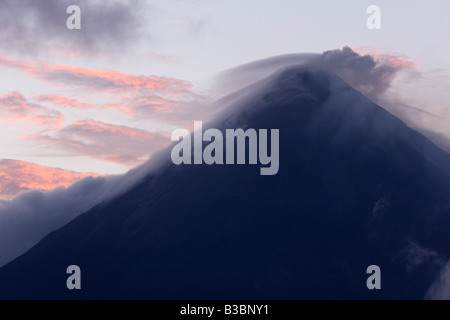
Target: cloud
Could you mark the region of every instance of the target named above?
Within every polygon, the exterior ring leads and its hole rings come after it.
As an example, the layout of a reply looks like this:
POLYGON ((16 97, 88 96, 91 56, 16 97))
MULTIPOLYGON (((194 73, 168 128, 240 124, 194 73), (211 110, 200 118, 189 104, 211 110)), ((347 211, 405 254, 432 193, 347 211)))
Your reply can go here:
POLYGON ((207 97, 203 97, 198 95, 184 100, 174 100, 153 96, 146 96, 144 95, 133 98, 124 98, 120 100, 115 104, 105 104, 103 107, 116 110, 135 118, 144 119, 156 119, 161 120, 170 125, 174 125, 184 127, 188 125, 192 125, 193 121, 201 119, 207 120, 213 115, 216 110, 211 100, 207 97))
POLYGON ((426 295, 425 300, 450 300, 450 262, 448 262, 441 270, 440 274, 438 278, 430 287, 426 295))
POLYGON ((403 61, 401 55, 360 55, 348 46, 344 48, 325 52, 321 54, 292 54, 275 57, 254 62, 237 67, 223 72, 217 79, 217 86, 224 86, 229 92, 257 82, 282 69, 294 66, 303 66, 309 68, 323 70, 334 74, 340 77, 350 85, 359 91, 371 98, 383 94, 391 85, 396 75, 403 70, 414 66, 414 63, 408 60, 403 61))
POLYGON ((404 251, 406 255, 407 261, 407 272, 411 273, 418 268, 424 265, 433 265, 438 267, 442 265, 444 260, 442 256, 436 252, 421 246, 414 242, 410 242, 404 251))
POLYGON ((209 25, 209 20, 205 19, 187 19, 185 22, 186 27, 186 31, 188 35, 192 35, 197 34, 201 32, 206 29, 209 25))
POLYGON ((96 158, 118 163, 135 166, 141 164, 148 159, 151 154, 165 146, 170 142, 170 138, 157 133, 152 133, 145 131, 124 126, 120 126, 108 124, 90 120, 92 121, 80 121, 64 128, 52 135, 39 135, 27 137, 30 139, 46 143, 49 148, 57 148, 96 158))
MULTIPOLYGON (((105 103, 103 107, 117 110, 133 117, 158 118, 165 120, 178 120, 186 119, 186 116, 205 113, 203 97, 195 93, 193 84, 187 81, 176 79, 156 76, 134 75, 107 69, 90 69, 73 66, 34 62, 23 62, 0 56, 0 64, 9 67, 21 70, 38 79, 60 86, 64 86, 77 89, 96 94, 103 93, 103 98, 111 99, 111 103, 105 103)), ((40 101, 66 106, 89 108, 94 106, 90 104, 80 102, 75 99, 58 95, 45 95, 40 97, 40 101)))
MULTIPOLYGON (((194 86, 188 81, 162 77, 128 74, 108 69, 92 69, 38 62, 24 62, 0 56, 0 64, 23 71, 29 75, 42 81, 69 88, 64 95, 58 94, 42 94, 35 97, 36 103, 31 103, 19 94, 10 95, 4 100, 10 102, 14 96, 15 103, 30 106, 28 113, 32 115, 36 123, 41 123, 59 120, 55 125, 44 132, 34 133, 27 132, 21 137, 40 143, 41 147, 63 150, 76 154, 129 166, 139 165, 153 153, 170 142, 170 138, 166 137, 167 132, 161 133, 156 132, 150 133, 142 130, 96 121, 85 121, 86 118, 92 118, 105 109, 115 110, 128 116, 124 123, 149 120, 161 123, 161 128, 168 130, 173 126, 187 127, 195 120, 208 118, 212 111, 202 97, 194 93, 194 86), (76 114, 75 120, 71 112, 67 118, 76 122, 61 129, 64 119, 61 114, 39 104, 54 108, 68 108, 77 109, 81 111, 89 109, 90 116, 76 114), (79 92, 77 96, 67 95, 67 92, 79 92)), ((18 120, 24 119, 24 107, 14 111, 18 120)), ((115 117, 115 113, 108 113, 115 117)), ((67 110, 56 109, 62 112, 67 110)))
POLYGON ((157 62, 169 64, 179 64, 182 62, 183 58, 179 56, 167 55, 163 55, 155 53, 147 53, 145 56, 145 58, 153 62, 157 62))
POLYGON ((1 49, 6 52, 18 52, 22 54, 33 55, 57 51, 78 54, 95 54, 101 52, 121 52, 130 45, 134 44, 144 37, 149 38, 149 32, 143 27, 151 13, 151 9, 147 1, 139 0, 110 0, 106 1, 94 0, 79 0, 75 1, 69 0, 2 0, 0 6, 0 37, 1 49), (68 30, 66 24, 69 14, 65 13, 69 6, 75 4, 81 8, 82 30, 68 30))
POLYGON ((367 55, 373 57, 375 61, 387 61, 395 67, 402 68, 414 68, 418 66, 418 63, 412 58, 408 55, 396 52, 391 52, 387 53, 380 49, 371 47, 359 47, 357 48, 352 48, 352 50, 361 56, 365 56, 367 55))
POLYGON ((118 91, 122 93, 136 90, 140 90, 147 93, 154 93, 162 95, 169 95, 176 98, 188 93, 193 87, 191 83, 182 80, 153 76, 137 76, 106 69, 88 69, 77 67, 58 65, 46 65, 34 69, 34 74, 40 78, 56 83, 61 83, 72 86, 86 88, 92 90, 99 90, 113 93, 118 91))
POLYGON ((189 93, 193 89, 193 85, 189 82, 176 79, 155 76, 133 75, 109 69, 84 68, 75 66, 54 64, 38 62, 23 62, 4 57, 0 57, 0 64, 9 67, 15 68, 26 72, 41 80, 52 82, 54 84, 85 88, 94 91, 99 90, 112 93, 117 92, 126 92, 132 90, 141 90, 145 92, 157 93, 161 95, 169 94, 173 97, 179 97, 189 93))
POLYGON ((56 106, 66 107, 73 108, 81 108, 90 109, 94 107, 92 104, 84 103, 79 101, 75 99, 68 98, 60 95, 40 95, 38 99, 40 102, 49 103, 56 106))
POLYGON ((254 84, 272 74, 286 68, 294 66, 323 70, 337 75, 361 93, 383 107, 389 112, 404 121, 407 125, 423 134, 446 152, 450 152, 450 106, 445 102, 450 100, 450 73, 446 70, 434 70, 425 72, 418 69, 419 63, 406 55, 397 53, 387 53, 371 48, 360 48, 356 51, 348 47, 341 49, 324 52, 323 54, 293 54, 274 57, 246 64, 223 72, 217 78, 214 89, 224 95, 254 84))
POLYGON ((402 69, 414 66, 398 57, 387 55, 377 57, 370 55, 361 55, 354 51, 349 46, 345 48, 326 52, 312 60, 312 65, 319 68, 335 74, 339 76, 349 84, 367 96, 372 98, 384 93, 391 85, 395 77, 402 69))
POLYGON ((167 159, 168 154, 154 156, 153 160, 121 176, 99 177, 89 177, 79 181, 67 188, 62 187, 46 192, 36 190, 21 193, 11 201, 0 201, 0 267, 11 261, 27 251, 51 232, 58 229, 71 221, 79 215, 89 210, 94 206, 110 200, 124 192, 144 178, 156 171, 163 162, 163 158, 167 159))
MULTIPOLYGON (((347 47, 343 49, 326 52, 313 60, 311 64, 336 74, 356 89, 383 107, 389 112, 404 121, 407 125, 423 134, 446 152, 450 152, 450 119, 443 112, 447 106, 444 101, 449 101, 450 97, 449 91, 450 85, 449 81, 450 75, 447 71, 438 71, 425 72, 418 69, 418 63, 406 55, 397 53, 383 53, 377 50, 372 54, 360 54, 347 47)), ((359 49, 363 53, 370 49, 359 49)))
POLYGON ((375 219, 383 219, 388 211, 389 211, 391 205, 389 196, 387 195, 379 199, 375 204, 372 210, 372 214, 375 219))
POLYGON ((51 110, 40 105, 29 102, 26 98, 19 93, 15 92, 0 94, 0 113, 5 120, 6 118, 9 124, 13 121, 21 123, 28 122, 37 126, 42 126, 48 129, 56 129, 60 128, 64 121, 64 117, 59 112, 51 110))
POLYGON ((15 197, 19 192, 24 191, 37 189, 38 190, 47 191, 63 186, 67 187, 79 180, 88 176, 98 176, 97 174, 91 173, 80 173, 42 166, 26 162, 11 160, 0 160, 0 199, 10 199, 15 197))

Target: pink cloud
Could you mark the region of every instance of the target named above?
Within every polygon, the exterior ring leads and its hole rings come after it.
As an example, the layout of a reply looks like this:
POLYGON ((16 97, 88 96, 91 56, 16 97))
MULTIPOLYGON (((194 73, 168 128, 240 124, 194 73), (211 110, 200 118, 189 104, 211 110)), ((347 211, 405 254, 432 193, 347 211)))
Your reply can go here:
POLYGON ((32 73, 35 70, 30 63, 22 62, 12 59, 5 57, 0 57, 0 64, 6 66, 11 67, 24 71, 32 73))
POLYGON ((397 68, 413 68, 417 66, 417 62, 410 60, 409 56, 403 55, 375 55, 375 58, 383 61, 388 62, 397 68))
POLYGON ((79 108, 93 108, 94 106, 87 103, 84 103, 79 101, 75 99, 68 98, 60 95, 42 95, 37 99, 41 102, 45 102, 50 103, 50 104, 64 107, 79 108))
POLYGON ((113 90, 142 90, 162 94, 167 94, 174 98, 178 98, 190 93, 193 88, 192 83, 182 80, 155 76, 133 75, 109 69, 99 69, 91 68, 91 69, 73 66, 33 62, 22 62, 0 56, 0 64, 11 67, 16 68, 29 73, 40 79, 70 85, 81 86, 92 89, 113 90))
POLYGON ((352 49, 356 52, 361 55, 368 55, 372 56, 375 60, 379 62, 388 64, 396 68, 413 68, 417 67, 418 63, 412 59, 412 58, 405 54, 397 53, 391 53, 387 54, 379 49, 368 47, 361 47, 352 49))
POLYGON ((55 46, 54 47, 50 47, 47 52, 57 55, 59 55, 70 58, 83 58, 87 59, 88 58, 93 58, 97 56, 94 52, 84 51, 78 48, 69 47, 55 46))
POLYGON ((38 126, 45 126, 54 129, 59 129, 64 122, 64 117, 58 112, 46 108, 40 105, 29 102, 26 98, 19 93, 15 92, 0 94, 0 114, 10 122, 12 121, 21 122, 28 122, 38 126))
POLYGON ((36 189, 46 191, 62 186, 67 187, 79 180, 88 176, 98 176, 97 174, 91 173, 80 173, 42 166, 26 162, 11 160, 0 160, 0 199, 10 199, 17 195, 20 191, 32 190, 36 189))
MULTIPOLYGON (((0 64, 6 66, 21 70, 40 80, 96 93, 103 92, 103 98, 112 97, 111 103, 105 103, 102 107, 113 109, 134 117, 155 117, 167 120, 178 120, 186 118, 186 115, 194 114, 196 108, 200 109, 200 104, 194 104, 203 98, 195 94, 192 83, 177 79, 156 76, 134 75, 108 69, 90 69, 73 66, 34 62, 22 62, 0 56, 0 64), (180 108, 183 115, 179 116, 177 114, 180 108)), ((88 104, 82 103, 71 97, 64 97, 57 95, 41 96, 42 101, 63 106, 88 107, 88 104)))
POLYGON ((188 101, 179 101, 161 98, 162 97, 148 96, 138 96, 134 98, 125 98, 114 104, 104 104, 105 108, 113 109, 134 117, 158 117, 170 120, 174 120, 189 117, 190 113, 193 117, 196 113, 196 109, 201 109, 200 100, 188 101))
POLYGON ((122 126, 113 125, 90 120, 91 121, 79 121, 74 124, 64 128, 52 135, 29 136, 28 139, 38 140, 45 143, 50 147, 56 147, 81 154, 89 156, 93 158, 134 166, 143 163, 152 153, 171 142, 168 137, 138 129, 122 126))

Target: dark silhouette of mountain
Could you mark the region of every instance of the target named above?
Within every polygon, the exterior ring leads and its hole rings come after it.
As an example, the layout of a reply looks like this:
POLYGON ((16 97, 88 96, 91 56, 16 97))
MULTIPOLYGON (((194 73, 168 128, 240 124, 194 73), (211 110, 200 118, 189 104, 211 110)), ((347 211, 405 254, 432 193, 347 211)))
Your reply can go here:
POLYGON ((428 140, 333 75, 320 71, 290 68, 257 85, 260 90, 241 91, 228 99, 235 101, 225 117, 208 125, 222 129, 235 128, 280 129, 280 172, 273 176, 259 176, 259 166, 239 165, 207 165, 174 166, 167 151, 167 162, 158 172, 150 174, 131 190, 110 202, 99 205, 56 232, 52 233, 27 253, 0 270, 0 298, 39 299, 348 299, 423 299, 450 255, 450 157, 428 140), (66 267, 76 264, 82 269, 82 291, 69 291, 66 287, 66 267), (372 292, 366 288, 367 268, 370 264, 380 266, 382 273, 382 290, 372 292))

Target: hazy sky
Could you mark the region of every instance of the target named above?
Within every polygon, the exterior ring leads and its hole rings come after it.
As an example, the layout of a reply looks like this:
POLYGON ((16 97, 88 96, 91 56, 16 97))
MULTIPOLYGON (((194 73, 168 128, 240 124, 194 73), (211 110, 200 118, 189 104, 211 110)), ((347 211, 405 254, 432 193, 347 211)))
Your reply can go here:
MULTIPOLYGON (((396 82, 391 94, 395 93, 438 119, 442 136, 446 135, 447 118, 450 114, 449 79, 450 46, 448 42, 450 2, 442 0, 423 1, 389 0, 368 1, 356 0, 239 0, 153 0, 149 1, 123 0, 98 1, 94 0, 1 0, 0 7, 0 159, 12 159, 61 169, 102 174, 121 173, 141 163, 153 152, 170 142, 169 135, 172 130, 208 116, 211 112, 208 99, 216 97, 210 90, 209 85, 218 72, 255 60, 288 53, 314 52, 318 53, 348 46, 361 53, 372 53, 379 57, 392 57, 413 67, 396 82), (381 7, 381 30, 369 30, 366 25, 367 9, 371 4, 381 7), (67 30, 68 5, 78 5, 81 9, 81 30, 67 30)), ((17 177, 27 170, 22 165, 19 170, 9 162, 3 162, 0 171, 17 170, 17 177)), ((427 117, 416 121, 417 127, 431 126, 427 117)))

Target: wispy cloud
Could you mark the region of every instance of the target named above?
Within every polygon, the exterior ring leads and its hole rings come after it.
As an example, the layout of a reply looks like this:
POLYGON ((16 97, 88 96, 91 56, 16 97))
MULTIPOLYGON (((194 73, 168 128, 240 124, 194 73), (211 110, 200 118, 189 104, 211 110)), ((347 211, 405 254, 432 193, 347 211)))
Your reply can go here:
POLYGON ((73 108, 85 108, 90 109, 95 107, 94 105, 87 103, 81 102, 75 99, 70 98, 60 95, 42 95, 37 99, 41 102, 45 103, 49 103, 56 106, 66 107, 73 108))
POLYGON ((119 91, 140 90, 144 90, 148 92, 153 92, 161 94, 170 94, 174 97, 178 97, 190 92, 194 88, 190 82, 176 79, 155 76, 133 75, 109 69, 85 68, 67 65, 54 64, 38 62, 23 62, 5 57, 0 57, 0 64, 27 72, 40 80, 48 81, 54 84, 60 84, 81 87, 93 90, 99 90, 113 92, 119 91))
POLYGON ((6 119, 8 123, 15 122, 28 122, 40 127, 44 127, 47 129, 59 129, 64 122, 64 117, 59 112, 51 110, 42 106, 41 105, 29 102, 26 98, 19 93, 15 92, 0 94, 0 113, 3 119, 6 119))
POLYGON ((56 148, 70 151, 82 155, 86 155, 98 159, 130 165, 137 165, 141 164, 154 152, 168 144, 169 138, 157 133, 153 133, 129 127, 113 125, 95 121, 81 121, 60 130, 52 135, 41 135, 29 136, 28 139, 36 140, 47 144, 49 148, 56 148))
MULTIPOLYGON (((110 99, 111 103, 105 103, 103 107, 114 109, 132 116, 171 119, 180 119, 202 107, 200 101, 202 97, 195 93, 193 84, 187 81, 172 78, 141 75, 134 75, 108 69, 83 68, 69 65, 61 65, 37 62, 23 62, 8 58, 0 57, 0 65, 21 70, 33 77, 56 86, 64 86, 83 90, 92 93, 102 93, 104 99, 110 99), (181 116, 176 115, 180 108, 181 116)), ((75 98, 58 95, 42 95, 40 100, 63 106, 82 107, 92 107, 92 105, 80 102, 75 98)))
POLYGON ((149 53, 143 56, 150 61, 155 62, 160 62, 168 64, 180 64, 183 58, 178 56, 168 55, 163 55, 155 53, 149 53))

